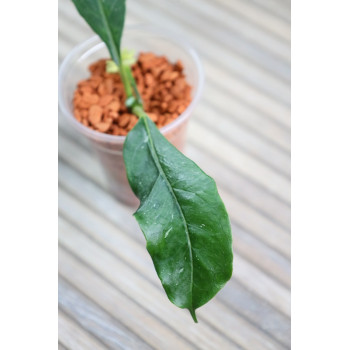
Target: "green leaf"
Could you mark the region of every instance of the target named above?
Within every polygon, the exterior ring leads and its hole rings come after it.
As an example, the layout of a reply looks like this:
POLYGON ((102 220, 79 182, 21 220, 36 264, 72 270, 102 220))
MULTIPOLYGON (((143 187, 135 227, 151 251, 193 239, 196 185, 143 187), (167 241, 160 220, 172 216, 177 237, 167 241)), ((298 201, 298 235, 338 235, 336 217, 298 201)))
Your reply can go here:
POLYGON ((120 44, 124 25, 125 13, 125 0, 72 0, 78 11, 90 26, 100 37, 106 44, 112 57, 116 64, 120 64, 120 44))
POLYGON ((196 323, 195 310, 210 300, 222 288, 232 275, 232 263, 233 259, 231 230, 228 216, 224 205, 218 193, 214 180, 203 172, 197 165, 186 157, 165 139, 151 120, 144 113, 137 124, 129 133, 126 139, 123 152, 129 182, 135 194, 140 200, 140 206, 134 215, 138 222, 143 232, 147 242, 147 248, 152 258, 155 268, 170 301, 181 308, 188 308, 196 323))

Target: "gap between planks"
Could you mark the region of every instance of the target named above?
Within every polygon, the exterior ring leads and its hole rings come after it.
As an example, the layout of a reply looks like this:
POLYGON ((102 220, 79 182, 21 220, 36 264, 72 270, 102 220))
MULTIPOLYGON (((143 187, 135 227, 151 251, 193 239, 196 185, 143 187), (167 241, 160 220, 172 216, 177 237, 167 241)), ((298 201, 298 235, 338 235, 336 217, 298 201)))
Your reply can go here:
POLYGON ((61 276, 59 274, 58 286, 59 284, 59 307, 70 317, 76 321, 79 325, 104 343, 108 347, 114 349, 134 349, 151 350, 152 348, 144 339, 140 338, 131 330, 99 307, 89 298, 80 292, 61 276))
POLYGON ((69 349, 100 350, 109 350, 101 341, 96 338, 91 334, 82 328, 73 320, 60 309, 58 311, 58 336, 59 340, 63 345, 69 349))

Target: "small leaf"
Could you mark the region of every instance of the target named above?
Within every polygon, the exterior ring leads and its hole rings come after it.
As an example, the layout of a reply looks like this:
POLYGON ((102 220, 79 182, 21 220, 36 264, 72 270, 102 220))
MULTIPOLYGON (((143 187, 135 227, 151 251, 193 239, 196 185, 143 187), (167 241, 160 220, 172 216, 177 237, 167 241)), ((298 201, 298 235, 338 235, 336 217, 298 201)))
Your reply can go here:
POLYGON ((126 66, 132 66, 135 62, 136 64, 135 51, 136 50, 127 49, 122 49, 122 53, 121 53, 123 65, 126 66))
POLYGON ((78 11, 90 26, 100 37, 106 44, 112 57, 116 64, 120 64, 120 48, 125 16, 125 0, 72 0, 78 11))
POLYGON ((106 72, 109 73, 117 73, 119 72, 119 68, 117 64, 112 60, 107 60, 106 63, 106 72))
POLYGON ((210 301, 231 277, 233 256, 232 249, 232 239, 229 219, 224 205, 219 196, 214 180, 203 172, 197 165, 186 157, 164 138, 152 121, 146 116, 141 116, 140 120, 129 133, 126 139, 123 153, 129 182, 134 192, 140 200, 140 206, 134 215, 138 222, 143 232, 147 242, 147 248, 152 258, 155 268, 169 299, 180 308, 188 308, 196 323, 195 309, 210 301))
MULTIPOLYGON (((123 49, 121 55, 124 68, 125 67, 129 67, 133 65, 136 61, 135 55, 135 51, 133 50, 123 49)), ((106 63, 106 72, 109 73, 118 73, 119 71, 119 66, 112 60, 107 60, 106 63)))

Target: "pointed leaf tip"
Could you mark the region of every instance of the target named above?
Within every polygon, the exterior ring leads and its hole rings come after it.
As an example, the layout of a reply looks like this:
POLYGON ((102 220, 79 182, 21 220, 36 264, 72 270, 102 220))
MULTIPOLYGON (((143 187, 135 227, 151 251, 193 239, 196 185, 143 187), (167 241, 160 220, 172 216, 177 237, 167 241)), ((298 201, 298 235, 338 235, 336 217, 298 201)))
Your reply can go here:
POLYGON ((194 322, 197 323, 198 323, 197 316, 196 318, 195 310, 192 308, 190 308, 188 309, 192 317, 194 322))

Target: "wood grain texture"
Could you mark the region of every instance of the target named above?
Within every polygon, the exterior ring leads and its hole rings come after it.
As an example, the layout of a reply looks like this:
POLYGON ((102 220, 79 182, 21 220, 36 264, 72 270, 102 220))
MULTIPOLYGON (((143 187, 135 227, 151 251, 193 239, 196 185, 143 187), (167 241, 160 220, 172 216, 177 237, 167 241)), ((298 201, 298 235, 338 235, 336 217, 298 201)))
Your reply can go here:
MULTIPOLYGON (((90 150, 88 142, 74 132, 59 114, 59 349, 252 349, 290 349, 290 67, 290 1, 280 0, 184 1, 127 0, 127 23, 153 23, 170 29, 185 37, 197 50, 204 67, 206 82, 201 100, 189 124, 186 154, 216 180, 219 192, 227 208, 231 222, 235 257, 233 277, 212 301, 198 310, 199 324, 195 325, 185 310, 178 309, 168 301, 155 272, 152 262, 145 248, 144 238, 132 214, 134 209, 117 202, 109 193, 102 169, 90 150)), ((70 0, 60 0, 59 5, 59 63, 73 47, 94 34, 77 12, 70 0)))
POLYGON ((59 309, 58 316, 58 335, 59 339, 63 346, 69 349, 86 350, 104 350, 108 348, 101 343, 84 329, 80 328, 78 324, 76 323, 63 312, 59 309))
POLYGON ((87 330, 97 338, 101 339, 109 348, 116 349, 135 349, 150 350, 151 348, 147 343, 136 335, 121 323, 97 306, 93 301, 86 297, 83 293, 79 292, 60 276, 59 279, 59 291, 58 289, 59 306, 66 314, 83 328, 87 330))

